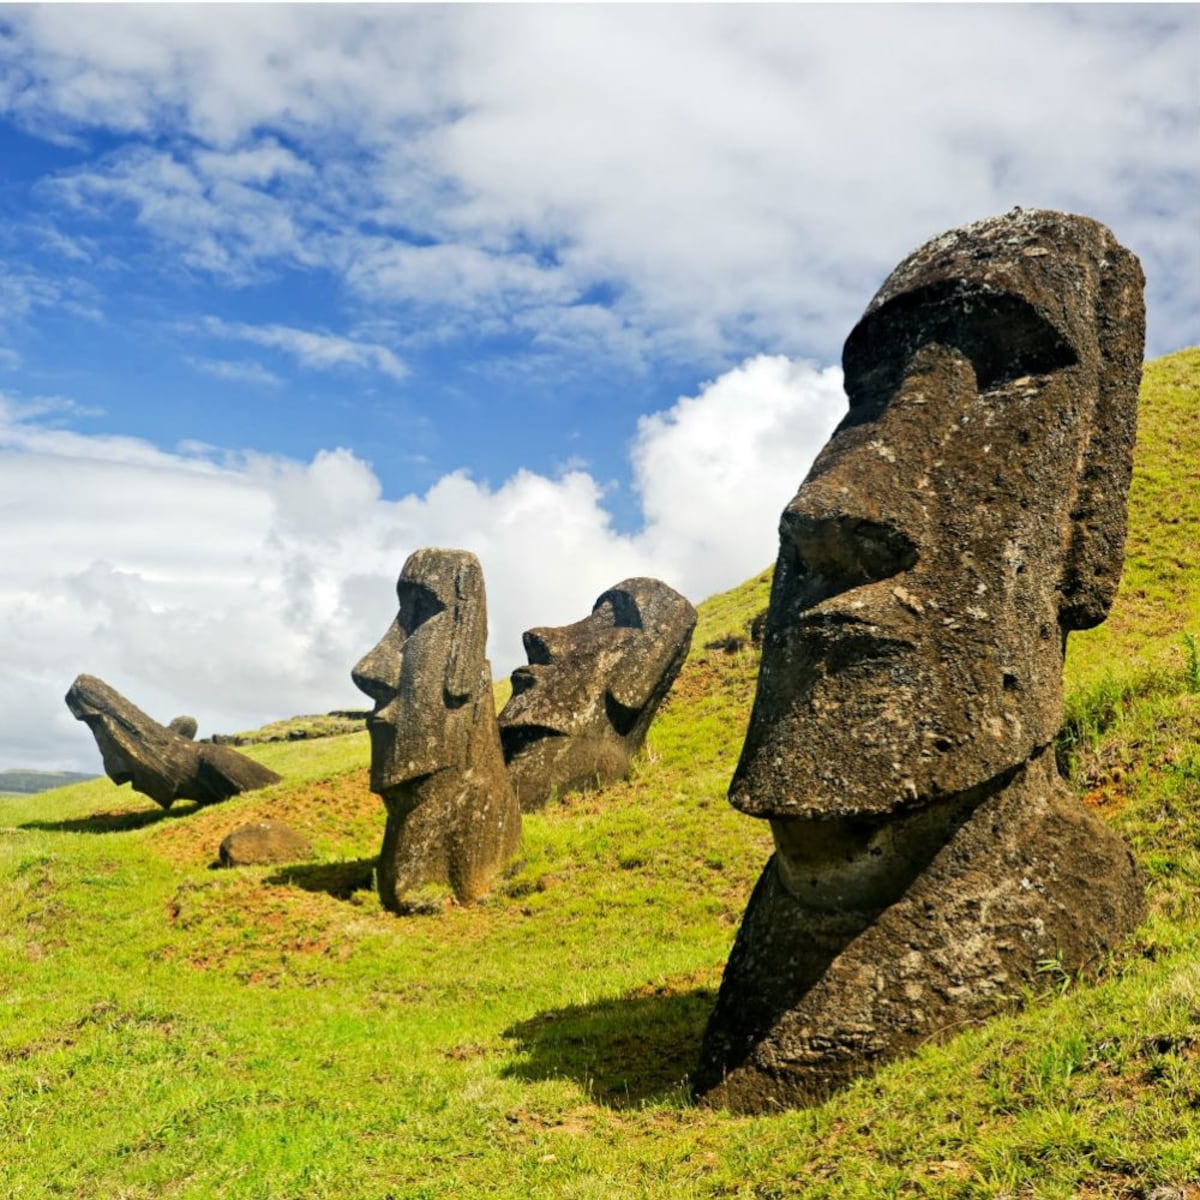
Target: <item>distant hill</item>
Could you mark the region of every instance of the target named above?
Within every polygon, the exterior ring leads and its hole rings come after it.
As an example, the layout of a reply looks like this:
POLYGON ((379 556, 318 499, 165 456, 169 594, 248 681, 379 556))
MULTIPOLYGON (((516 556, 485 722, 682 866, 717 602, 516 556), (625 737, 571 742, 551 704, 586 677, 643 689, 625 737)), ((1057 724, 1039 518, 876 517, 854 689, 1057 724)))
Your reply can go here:
POLYGON ((88 781, 97 778, 97 774, 63 771, 21 770, 0 771, 0 794, 30 795, 73 784, 88 781))

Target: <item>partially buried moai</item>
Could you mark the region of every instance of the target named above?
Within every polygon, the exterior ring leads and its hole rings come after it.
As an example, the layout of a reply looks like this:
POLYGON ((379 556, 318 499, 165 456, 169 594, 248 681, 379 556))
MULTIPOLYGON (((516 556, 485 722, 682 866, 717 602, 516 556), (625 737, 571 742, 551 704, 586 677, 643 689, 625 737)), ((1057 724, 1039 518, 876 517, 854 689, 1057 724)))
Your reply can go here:
POLYGON ((388 816, 377 874, 380 898, 389 910, 404 911, 406 895, 423 885, 448 885, 462 902, 482 896, 520 843, 520 810, 506 774, 498 733, 489 663, 486 659, 486 602, 482 572, 477 557, 465 551, 429 548, 416 551, 406 560, 397 584, 399 614, 378 644, 353 668, 352 679, 376 704, 367 722, 371 741, 371 788, 383 798, 388 816))
POLYGON ((670 689, 688 653, 696 620, 695 609, 681 594, 654 578, 631 578, 613 586, 598 598, 589 617, 565 627, 535 627, 522 635, 529 663, 511 673, 512 695, 499 717, 502 741, 510 775, 523 811, 541 809, 553 795, 599 786, 624 778, 657 710, 670 689))
POLYGON ((1069 972, 1093 966, 1142 919, 1143 880, 1125 844, 1071 796, 1056 772, 1052 742, 1061 722, 1063 654, 1067 634, 1104 620, 1121 573, 1144 332, 1143 276, 1136 258, 1093 220, 1053 212, 1017 210, 946 234, 918 249, 889 276, 846 343, 843 357, 850 410, 784 513, 755 707, 729 797, 738 810, 770 821, 776 849, 751 897, 706 1034, 693 1089, 708 1102, 748 1112, 815 1103, 855 1076, 1047 984, 1047 961, 1069 972))

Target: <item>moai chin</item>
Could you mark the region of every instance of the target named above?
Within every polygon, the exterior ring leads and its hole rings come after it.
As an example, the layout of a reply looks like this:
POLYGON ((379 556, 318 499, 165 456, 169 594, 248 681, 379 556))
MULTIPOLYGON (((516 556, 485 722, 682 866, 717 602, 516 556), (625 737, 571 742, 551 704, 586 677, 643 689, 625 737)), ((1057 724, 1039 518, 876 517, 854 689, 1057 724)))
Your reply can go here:
POLYGON ((486 601, 481 567, 475 555, 459 550, 428 548, 415 551, 404 564, 397 585, 399 613, 380 641, 351 672, 355 684, 376 702, 368 723, 371 745, 371 789, 383 798, 388 815, 377 875, 380 897, 386 908, 403 912, 406 894, 426 884, 449 885, 461 902, 479 898, 515 852, 520 840, 520 812, 506 773, 498 733, 489 664, 486 659, 486 601))
POLYGON ((1143 278, 1138 260, 1096 221, 1054 212, 1016 210, 942 235, 917 250, 889 276, 846 342, 843 358, 850 409, 784 513, 755 706, 729 797, 737 809, 770 822, 776 847, 750 900, 706 1035, 693 1089, 705 1102, 750 1112, 817 1103, 841 1085, 924 1042, 983 1017, 1046 982, 1037 964, 1054 959, 1069 971, 1093 965, 1143 917, 1142 879, 1125 844, 1072 798, 1055 771, 1052 741, 1061 723, 1065 636, 1103 621, 1120 580, 1144 335, 1143 278))
POLYGON ((587 618, 565 627, 537 627, 523 634, 529 664, 511 673, 512 695, 499 717, 501 737, 510 775, 523 812, 543 808, 552 795, 592 788, 624 778, 657 710, 670 689, 688 653, 696 621, 695 609, 682 595, 656 579, 632 577, 603 592, 587 618))

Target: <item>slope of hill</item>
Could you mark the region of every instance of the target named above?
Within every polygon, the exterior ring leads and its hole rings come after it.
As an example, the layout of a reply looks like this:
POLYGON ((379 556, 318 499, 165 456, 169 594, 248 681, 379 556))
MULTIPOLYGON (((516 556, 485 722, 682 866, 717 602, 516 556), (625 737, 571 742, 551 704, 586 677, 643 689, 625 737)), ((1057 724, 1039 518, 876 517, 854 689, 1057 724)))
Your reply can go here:
POLYGON ((703 605, 694 649, 629 781, 527 818, 523 855, 485 904, 396 919, 382 911, 369 883, 382 815, 366 784, 366 734, 249 746, 246 751, 284 774, 286 783, 204 810, 183 803, 168 813, 102 779, 6 804, 0 836, 0 1085, 0 1175, 8 1196, 437 1198, 441 1196, 1040 1197, 1200 1198, 1200 670, 1183 637, 1200 633, 1200 349, 1151 363, 1147 369, 1127 573, 1109 625, 1071 642, 1068 672, 1072 695, 1060 756, 1084 799, 1129 836, 1150 876, 1151 915, 1127 954, 1086 986, 1047 964, 1049 995, 889 1067, 814 1110, 742 1119, 689 1106, 685 1083, 739 918, 771 844, 766 828, 733 812, 723 797, 744 733, 758 663, 745 628, 766 603, 769 572, 703 605), (318 858, 288 869, 208 871, 221 837, 238 823, 271 815, 309 833, 318 858))

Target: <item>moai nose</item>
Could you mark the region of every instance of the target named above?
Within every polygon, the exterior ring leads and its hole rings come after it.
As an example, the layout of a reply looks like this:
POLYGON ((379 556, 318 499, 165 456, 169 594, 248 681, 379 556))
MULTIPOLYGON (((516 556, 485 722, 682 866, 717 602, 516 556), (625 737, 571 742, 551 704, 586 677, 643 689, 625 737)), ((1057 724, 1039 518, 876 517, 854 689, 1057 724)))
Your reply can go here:
POLYGON ((813 511, 805 504, 803 492, 783 513, 780 527, 781 543, 792 551, 797 575, 822 578, 825 582, 824 593, 828 595, 882 580, 911 569, 919 555, 914 540, 895 524, 844 511, 830 512, 813 511))
POLYGON ((405 635, 398 621, 394 621, 377 645, 359 660, 351 672, 352 679, 357 688, 378 703, 386 703, 395 696, 398 683, 405 635))

